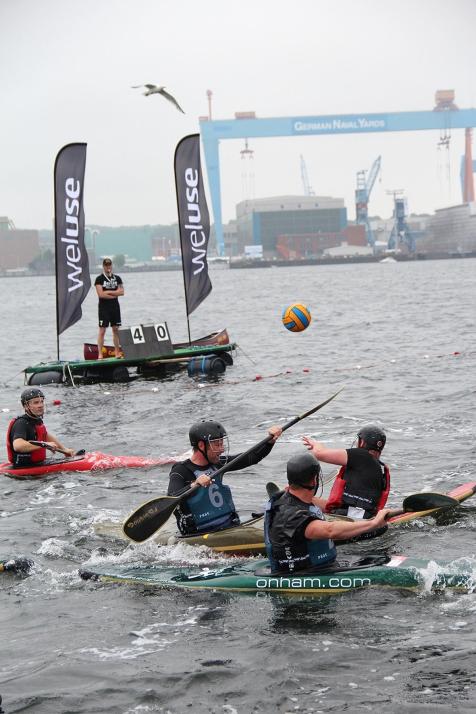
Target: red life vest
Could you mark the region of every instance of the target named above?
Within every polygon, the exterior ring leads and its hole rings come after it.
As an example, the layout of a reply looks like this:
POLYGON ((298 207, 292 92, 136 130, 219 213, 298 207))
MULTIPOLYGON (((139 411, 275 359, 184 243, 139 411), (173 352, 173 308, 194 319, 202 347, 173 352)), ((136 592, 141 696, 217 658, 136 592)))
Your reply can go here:
MULTIPOLYGON (((368 496, 359 484, 350 484, 344 480, 344 475, 347 467, 342 465, 336 477, 327 501, 325 511, 330 513, 336 509, 346 508, 348 505, 343 500, 344 491, 349 489, 364 496, 368 496)), ((375 513, 384 507, 387 501, 390 489, 390 472, 388 466, 382 463, 384 470, 382 477, 382 489, 379 498, 371 497, 372 505, 375 513)))
MULTIPOLYGON (((10 421, 7 429, 6 440, 7 455, 10 463, 15 464, 15 454, 19 452, 14 452, 11 436, 11 432, 13 425, 20 417, 16 417, 10 421)), ((46 448, 38 448, 29 454, 30 455, 32 464, 38 463, 44 461, 46 458, 46 448)), ((35 440, 40 441, 47 441, 47 430, 45 425, 42 423, 40 424, 35 424, 35 440)))

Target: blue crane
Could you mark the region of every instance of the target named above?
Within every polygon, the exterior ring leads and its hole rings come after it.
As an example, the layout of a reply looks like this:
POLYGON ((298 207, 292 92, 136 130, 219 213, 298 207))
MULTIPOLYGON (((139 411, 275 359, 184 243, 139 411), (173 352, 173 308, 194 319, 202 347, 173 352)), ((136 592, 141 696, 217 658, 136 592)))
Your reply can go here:
POLYGON ((381 166, 381 156, 378 155, 366 177, 367 171, 363 170, 357 172, 357 187, 355 192, 356 214, 356 223, 365 225, 368 246, 374 247, 375 241, 368 217, 368 206, 370 195, 381 166))
POLYGON ((403 245, 408 253, 414 253, 416 249, 415 236, 411 230, 406 220, 408 212, 407 207, 407 202, 403 195, 403 189, 397 189, 395 190, 387 191, 387 194, 392 195, 394 200, 393 221, 393 226, 388 241, 388 250, 394 250, 401 251, 403 245))

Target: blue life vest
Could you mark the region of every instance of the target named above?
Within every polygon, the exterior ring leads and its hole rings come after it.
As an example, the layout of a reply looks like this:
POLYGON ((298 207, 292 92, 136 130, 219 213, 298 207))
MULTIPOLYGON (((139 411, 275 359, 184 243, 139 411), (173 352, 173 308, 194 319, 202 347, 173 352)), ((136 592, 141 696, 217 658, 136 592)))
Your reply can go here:
MULTIPOLYGON (((230 488, 222 483, 222 476, 220 475, 207 488, 201 487, 197 489, 195 493, 187 499, 187 506, 193 518, 197 531, 217 530, 236 523, 237 515, 230 488)), ((212 467, 205 472, 202 469, 194 471, 195 478, 207 472, 213 479, 213 472, 219 469, 212 467)))
POLYGON ((325 520, 322 511, 315 504, 307 504, 287 493, 280 493, 272 497, 266 506, 265 520, 264 527, 266 548, 272 571, 277 572, 281 571, 290 572, 307 569, 333 562, 336 558, 337 552, 334 543, 331 539, 309 539, 305 538, 299 525, 299 520, 306 523, 308 513, 314 515, 320 520, 325 520), (294 524, 289 525, 293 517, 294 524), (295 524, 296 530, 292 530, 295 524), (296 510, 298 512, 296 521, 296 510))

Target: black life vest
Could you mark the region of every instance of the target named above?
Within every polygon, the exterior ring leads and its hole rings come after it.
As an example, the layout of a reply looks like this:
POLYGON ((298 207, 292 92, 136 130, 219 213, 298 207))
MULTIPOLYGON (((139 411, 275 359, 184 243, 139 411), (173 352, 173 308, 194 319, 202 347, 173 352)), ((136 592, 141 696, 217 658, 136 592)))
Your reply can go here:
POLYGON ((271 498, 266 507, 264 528, 266 548, 272 571, 277 572, 293 572, 323 565, 335 561, 337 553, 334 543, 331 539, 306 539, 299 525, 293 532, 289 527, 289 521, 292 516, 298 515, 298 519, 304 524, 308 519, 309 514, 320 520, 325 520, 322 512, 316 505, 304 503, 291 494, 281 492, 271 498))
POLYGON ((368 467, 356 470, 350 470, 347 465, 341 467, 336 477, 326 504, 326 512, 332 512, 350 507, 359 508, 365 511, 365 517, 371 517, 386 504, 390 489, 390 472, 388 466, 379 460, 373 457, 368 467))

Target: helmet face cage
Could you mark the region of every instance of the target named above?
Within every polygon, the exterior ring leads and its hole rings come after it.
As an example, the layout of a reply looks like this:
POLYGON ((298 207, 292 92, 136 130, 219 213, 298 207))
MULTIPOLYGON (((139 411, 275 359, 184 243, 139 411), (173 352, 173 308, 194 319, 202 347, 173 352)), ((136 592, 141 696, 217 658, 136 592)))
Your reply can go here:
POLYGON ((198 450, 199 441, 203 441, 206 445, 206 449, 210 449, 210 454, 228 455, 229 449, 229 444, 227 434, 225 429, 219 422, 213 421, 203 421, 195 424, 190 428, 189 435, 191 446, 198 450))
POLYGON ((43 393, 40 389, 34 388, 30 388, 23 391, 21 395, 21 405, 26 406, 28 402, 36 398, 40 398, 44 400, 45 398, 43 393))
POLYGON ((229 453, 229 441, 228 436, 212 439, 206 439, 207 450, 208 449, 210 453, 214 455, 228 457, 229 453))

